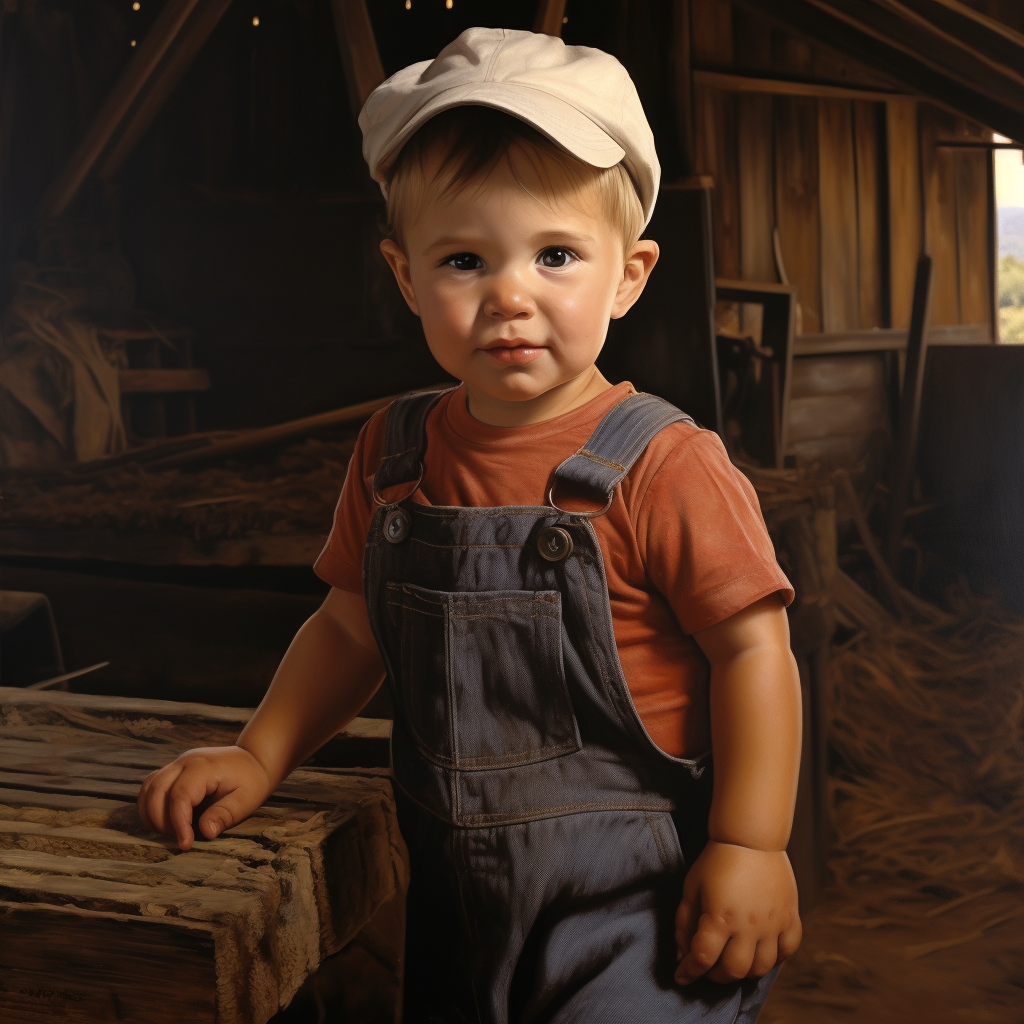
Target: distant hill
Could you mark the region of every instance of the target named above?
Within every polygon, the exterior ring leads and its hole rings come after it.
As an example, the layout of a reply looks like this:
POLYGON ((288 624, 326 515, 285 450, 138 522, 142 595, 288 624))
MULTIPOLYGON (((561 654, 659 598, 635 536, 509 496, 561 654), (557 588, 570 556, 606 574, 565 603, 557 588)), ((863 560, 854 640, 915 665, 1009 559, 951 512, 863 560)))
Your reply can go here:
POLYGON ((1024 260, 1024 207, 1000 207, 998 211, 998 224, 999 256, 1013 255, 1024 260))

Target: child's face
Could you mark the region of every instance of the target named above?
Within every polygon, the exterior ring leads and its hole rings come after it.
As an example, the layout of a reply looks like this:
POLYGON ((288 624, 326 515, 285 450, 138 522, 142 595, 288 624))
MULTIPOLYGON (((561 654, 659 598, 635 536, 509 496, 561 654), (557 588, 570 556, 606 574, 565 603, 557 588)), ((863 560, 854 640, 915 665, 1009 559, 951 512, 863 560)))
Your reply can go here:
POLYGON ((483 183, 444 200, 429 203, 405 229, 404 250, 388 239, 381 247, 412 310, 420 317, 430 351, 445 370, 466 384, 471 414, 485 422, 506 425, 530 423, 573 407, 592 397, 593 378, 601 379, 594 364, 604 342, 610 317, 622 316, 639 295, 657 256, 657 244, 645 240, 624 254, 620 232, 606 212, 595 185, 590 193, 548 199, 530 163, 520 157, 515 164, 521 185, 504 159, 483 183))

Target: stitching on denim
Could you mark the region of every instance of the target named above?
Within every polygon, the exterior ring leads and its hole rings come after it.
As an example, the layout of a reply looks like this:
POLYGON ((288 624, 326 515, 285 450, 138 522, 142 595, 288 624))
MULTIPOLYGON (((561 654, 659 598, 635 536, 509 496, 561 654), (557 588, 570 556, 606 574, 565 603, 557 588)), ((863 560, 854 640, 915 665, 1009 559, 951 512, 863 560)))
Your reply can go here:
POLYGON ((625 466, 613 461, 608 460, 596 453, 583 447, 578 454, 603 466, 619 472, 625 470, 625 466))

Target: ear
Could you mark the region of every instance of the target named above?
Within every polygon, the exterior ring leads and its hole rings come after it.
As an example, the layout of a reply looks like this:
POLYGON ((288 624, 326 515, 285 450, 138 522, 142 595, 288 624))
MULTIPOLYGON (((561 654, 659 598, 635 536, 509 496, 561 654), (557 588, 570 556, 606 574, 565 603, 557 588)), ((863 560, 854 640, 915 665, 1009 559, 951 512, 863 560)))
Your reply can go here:
POLYGON ((651 239, 640 239, 626 254, 622 277, 617 287, 611 313, 612 319, 622 317, 639 298, 658 259, 660 251, 658 244, 651 239))
POLYGON ((420 316, 412 284, 409 261, 404 252, 393 239, 383 239, 380 244, 380 250, 392 270, 399 288, 409 307, 416 316, 420 316))

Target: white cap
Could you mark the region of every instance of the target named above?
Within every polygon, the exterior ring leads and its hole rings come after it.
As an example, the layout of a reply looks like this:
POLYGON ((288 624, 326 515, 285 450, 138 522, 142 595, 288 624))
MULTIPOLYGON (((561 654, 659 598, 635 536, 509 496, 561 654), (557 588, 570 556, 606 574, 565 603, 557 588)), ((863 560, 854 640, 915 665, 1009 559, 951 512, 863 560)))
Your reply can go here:
POLYGON ((372 92, 359 115, 364 155, 372 175, 386 193, 386 172, 408 139, 432 116, 456 106, 479 105, 504 111, 520 119, 587 164, 605 169, 622 161, 637 190, 647 223, 652 215, 661 175, 653 137, 634 85, 624 67, 612 56, 595 48, 565 45, 560 38, 524 30, 468 28, 433 60, 410 65, 393 75, 372 92))

